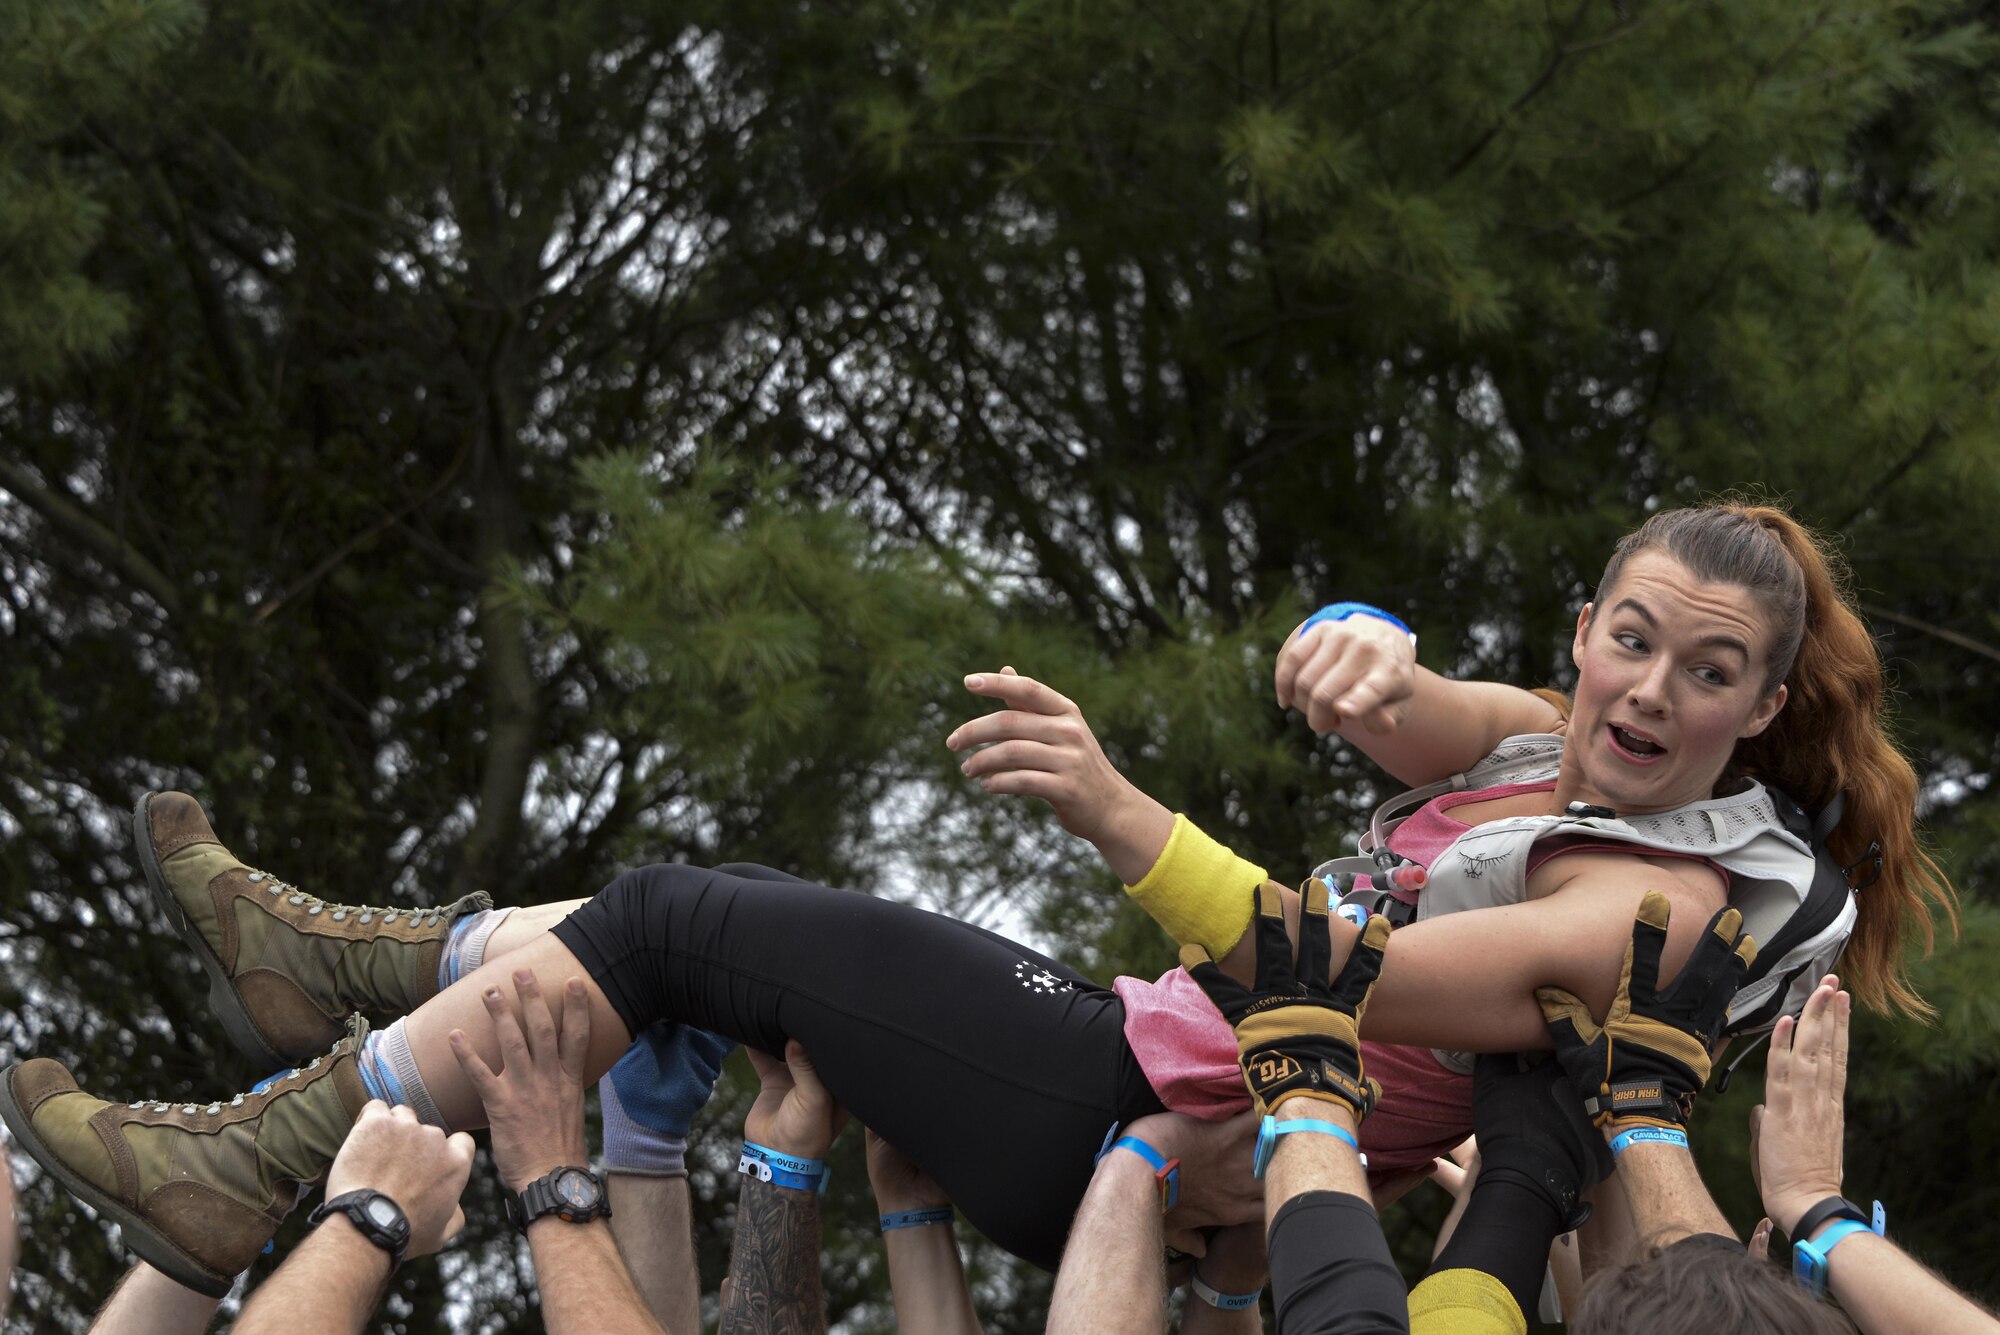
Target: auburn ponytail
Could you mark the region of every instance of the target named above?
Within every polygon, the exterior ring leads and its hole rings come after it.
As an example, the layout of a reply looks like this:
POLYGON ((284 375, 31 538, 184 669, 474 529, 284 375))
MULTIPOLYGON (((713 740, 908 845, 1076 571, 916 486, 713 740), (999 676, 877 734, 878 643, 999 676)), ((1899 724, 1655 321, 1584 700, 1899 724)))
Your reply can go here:
POLYGON ((1869 631, 1851 604, 1845 563, 1803 525, 1776 507, 1724 501, 1654 515, 1619 544, 1599 585, 1601 598, 1625 560, 1640 550, 1663 549, 1705 581, 1741 584, 1758 596, 1773 623, 1772 670, 1765 689, 1788 686, 1788 702, 1762 734, 1740 741, 1726 777, 1747 776, 1770 782, 1816 811, 1839 793, 1847 794, 1845 814, 1829 840, 1829 850, 1845 864, 1861 863, 1871 842, 1881 845, 1881 877, 1857 893, 1858 921, 1841 961, 1841 975, 1856 997, 1873 1009, 1926 1017, 1933 1012, 1907 980, 1906 935, 1919 937, 1927 954, 1934 944, 1936 913, 1958 929, 1957 897, 1949 881, 1923 845, 1915 824, 1917 775, 1885 729, 1885 674, 1869 631))

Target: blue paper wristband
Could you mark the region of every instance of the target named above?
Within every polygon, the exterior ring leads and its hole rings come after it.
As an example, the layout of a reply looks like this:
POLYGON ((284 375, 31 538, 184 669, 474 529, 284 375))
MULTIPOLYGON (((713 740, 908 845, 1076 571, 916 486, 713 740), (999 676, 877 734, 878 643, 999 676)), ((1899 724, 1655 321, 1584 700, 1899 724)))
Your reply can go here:
POLYGON ((830 1181, 830 1171, 824 1161, 793 1156, 746 1140, 743 1144, 737 1168, 740 1173, 777 1186, 825 1195, 830 1181))
POLYGON ((884 1232, 936 1224, 952 1224, 955 1219, 954 1209, 951 1205, 885 1214, 881 1214, 878 1219, 880 1230, 884 1232))
POLYGON ((1649 1143, 1672 1144, 1686 1149, 1689 1143, 1685 1132, 1681 1130, 1648 1126, 1631 1129, 1616 1135, 1609 1144, 1615 1159, 1634 1143, 1649 1143))
POLYGON ((1261 1298, 1262 1288, 1243 1294, 1224 1293, 1207 1284, 1196 1271, 1190 1275, 1190 1287, 1194 1295, 1211 1306, 1223 1311, 1237 1311, 1255 1307, 1261 1298))
POLYGON ((1343 601, 1322 607, 1305 621, 1298 633, 1302 636, 1315 625, 1325 622, 1343 621, 1355 615, 1364 615, 1385 621, 1397 627, 1414 641, 1416 635, 1404 621, 1385 610, 1361 602, 1343 601))

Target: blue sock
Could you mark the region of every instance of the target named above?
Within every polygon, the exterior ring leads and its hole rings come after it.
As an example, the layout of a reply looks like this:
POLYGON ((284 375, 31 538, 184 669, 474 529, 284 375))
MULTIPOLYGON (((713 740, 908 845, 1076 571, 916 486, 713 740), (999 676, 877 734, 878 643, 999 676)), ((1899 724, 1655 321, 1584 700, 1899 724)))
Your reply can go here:
POLYGON ((422 1122, 449 1130, 429 1094, 408 1043, 404 1020, 399 1019, 385 1030, 372 1031, 364 1037, 357 1055, 357 1070, 368 1094, 391 1105, 410 1107, 422 1122))
POLYGON ((486 948, 493 934, 515 910, 511 907, 474 911, 458 919, 451 927, 438 967, 438 986, 441 991, 475 970, 483 963, 486 948))

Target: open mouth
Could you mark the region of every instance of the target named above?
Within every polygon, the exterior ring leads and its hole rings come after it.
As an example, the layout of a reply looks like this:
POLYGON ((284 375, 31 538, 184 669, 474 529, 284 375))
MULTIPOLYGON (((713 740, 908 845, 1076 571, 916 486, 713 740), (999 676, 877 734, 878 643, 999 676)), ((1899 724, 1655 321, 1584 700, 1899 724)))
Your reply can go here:
POLYGON ((1634 760, 1647 761, 1655 759, 1665 754, 1665 748, 1656 742, 1616 725, 1608 725, 1608 732, 1614 748, 1624 753, 1634 760))

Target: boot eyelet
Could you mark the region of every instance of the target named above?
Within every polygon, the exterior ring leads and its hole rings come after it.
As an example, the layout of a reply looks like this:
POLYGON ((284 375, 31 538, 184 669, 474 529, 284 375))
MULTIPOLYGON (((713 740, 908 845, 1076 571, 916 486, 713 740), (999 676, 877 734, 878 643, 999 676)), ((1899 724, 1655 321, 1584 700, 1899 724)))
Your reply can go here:
POLYGON ((309 916, 318 915, 322 910, 324 906, 320 904, 315 903, 308 908, 307 912, 309 916))
POLYGON ((261 883, 267 879, 266 873, 259 871, 254 871, 249 874, 248 878, 249 882, 254 884, 261 883))
POLYGON ((341 909, 334 912, 331 916, 331 920, 336 922, 345 921, 348 912, 344 909, 341 909))
POLYGON ((303 893, 290 895, 288 902, 293 905, 300 905, 305 903, 306 897, 303 893))
POLYGON ((373 912, 363 912, 357 921, 362 925, 367 925, 371 923, 373 919, 373 912))
POLYGON ((191 1115, 196 1114, 199 1110, 197 1106, 190 1104, 181 1106, 181 1112, 185 1115, 191 1115))

